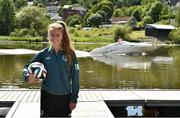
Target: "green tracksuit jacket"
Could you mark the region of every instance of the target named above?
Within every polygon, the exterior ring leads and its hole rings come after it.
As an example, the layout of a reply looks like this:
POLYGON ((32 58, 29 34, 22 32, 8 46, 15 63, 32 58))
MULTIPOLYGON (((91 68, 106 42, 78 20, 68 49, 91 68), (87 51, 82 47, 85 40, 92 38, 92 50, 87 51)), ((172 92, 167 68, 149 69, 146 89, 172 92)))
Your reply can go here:
POLYGON ((79 67, 75 53, 74 53, 73 57, 72 64, 68 65, 67 61, 67 57, 65 55, 63 50, 62 50, 57 53, 55 52, 53 48, 49 47, 50 48, 47 48, 38 53, 30 62, 30 63, 26 65, 25 66, 23 70, 23 77, 26 82, 29 75, 28 69, 28 65, 33 62, 39 62, 43 63, 47 71, 47 76, 44 80, 43 78, 42 87, 42 88, 51 94, 56 95, 65 95, 70 94, 70 102, 72 102, 76 103, 77 101, 79 89, 79 67))

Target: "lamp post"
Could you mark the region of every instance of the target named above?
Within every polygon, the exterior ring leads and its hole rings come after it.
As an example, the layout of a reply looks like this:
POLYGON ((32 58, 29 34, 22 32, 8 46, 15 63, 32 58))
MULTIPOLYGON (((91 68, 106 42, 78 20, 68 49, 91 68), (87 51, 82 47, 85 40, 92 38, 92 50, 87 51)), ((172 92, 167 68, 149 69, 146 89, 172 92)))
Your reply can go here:
POLYGON ((105 25, 106 23, 106 19, 107 13, 105 13, 105 25))

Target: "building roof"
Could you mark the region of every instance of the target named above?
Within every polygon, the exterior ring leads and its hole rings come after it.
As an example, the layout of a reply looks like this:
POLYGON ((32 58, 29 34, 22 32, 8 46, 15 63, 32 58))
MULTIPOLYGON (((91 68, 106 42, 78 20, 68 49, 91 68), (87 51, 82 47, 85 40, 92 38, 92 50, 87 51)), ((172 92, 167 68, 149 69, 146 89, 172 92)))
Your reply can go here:
POLYGON ((112 22, 117 21, 127 21, 131 19, 133 17, 127 16, 123 17, 113 17, 109 20, 112 22))
POLYGON ((63 9, 68 9, 73 6, 71 5, 65 5, 64 4, 63 9))
POLYGON ((28 6, 32 6, 33 4, 33 2, 27 2, 28 6))
POLYGON ((180 0, 176 5, 176 7, 180 7, 180 0))
POLYGON ((169 0, 170 4, 171 5, 176 6, 177 3, 180 2, 179 0, 169 0))
POLYGON ((147 24, 146 27, 147 28, 153 27, 157 29, 164 29, 171 30, 175 29, 175 27, 171 25, 166 25, 152 24, 147 24))
POLYGON ((62 20, 62 17, 58 16, 55 16, 50 19, 52 20, 62 20))
POLYGON ((63 9, 67 9, 81 11, 85 11, 87 10, 83 7, 77 4, 73 4, 75 5, 65 5, 64 4, 63 9))
POLYGON ((60 6, 48 6, 46 7, 48 11, 58 11, 59 7, 60 6))

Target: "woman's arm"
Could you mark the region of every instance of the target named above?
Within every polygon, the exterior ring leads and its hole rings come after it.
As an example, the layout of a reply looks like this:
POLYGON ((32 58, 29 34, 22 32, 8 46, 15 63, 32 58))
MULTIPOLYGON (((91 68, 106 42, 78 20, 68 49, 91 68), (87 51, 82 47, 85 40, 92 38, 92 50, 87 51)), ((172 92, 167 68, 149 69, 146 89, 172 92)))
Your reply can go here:
POLYGON ((34 83, 38 83, 39 81, 39 79, 38 78, 34 78, 34 75, 29 73, 28 68, 29 64, 33 63, 34 62, 42 62, 42 52, 39 52, 39 53, 35 55, 29 63, 24 66, 23 71, 23 79, 26 83, 27 82, 31 84, 34 83))
POLYGON ((72 80, 72 92, 70 98, 70 102, 73 103, 77 103, 77 101, 79 90, 79 67, 76 55, 74 54, 72 63, 70 67, 71 76, 72 80))

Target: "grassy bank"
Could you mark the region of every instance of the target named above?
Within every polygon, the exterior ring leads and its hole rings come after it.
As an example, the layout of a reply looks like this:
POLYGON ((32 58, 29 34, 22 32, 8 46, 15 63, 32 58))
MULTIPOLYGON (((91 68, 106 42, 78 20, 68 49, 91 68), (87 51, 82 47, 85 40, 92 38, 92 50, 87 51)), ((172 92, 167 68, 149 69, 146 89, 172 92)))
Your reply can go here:
POLYGON ((0 36, 0 42, 1 40, 6 41, 22 41, 35 42, 42 42, 43 40, 43 38, 41 37, 18 37, 4 36, 0 36))
POLYGON ((113 30, 112 30, 108 28, 94 28, 90 30, 86 30, 80 29, 79 30, 75 28, 69 28, 70 35, 71 39, 75 42, 104 42, 109 43, 113 42, 113 30))
POLYGON ((145 31, 143 30, 141 31, 133 31, 130 35, 131 39, 134 40, 140 40, 144 39, 144 40, 148 38, 148 37, 145 36, 145 31))
MULTIPOLYGON (((70 28, 70 35, 73 41, 76 42, 97 42, 110 43, 114 42, 114 31, 116 27, 111 27, 113 28, 98 28, 100 29, 94 28, 90 30, 82 30, 84 29, 79 30, 74 28, 70 28)), ((147 37, 145 35, 144 29, 143 31, 132 31, 131 35, 130 33, 129 36, 130 34, 130 39, 127 41, 139 41, 147 39, 147 37)))
MULTIPOLYGON (((75 28, 69 27, 70 36, 72 40, 72 41, 77 42, 86 42, 103 43, 110 43, 114 42, 114 31, 116 27, 106 28, 94 28, 90 30, 87 30, 75 28)), ((20 41, 37 42, 42 42, 43 40, 43 38, 41 37, 16 37, 4 36, 0 36, 0 40, 11 41, 20 41)), ((143 39, 143 40, 147 38, 145 35, 144 31, 133 31, 130 35, 130 40, 127 41, 138 41, 143 39)))

